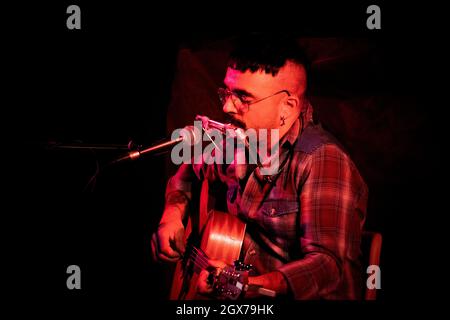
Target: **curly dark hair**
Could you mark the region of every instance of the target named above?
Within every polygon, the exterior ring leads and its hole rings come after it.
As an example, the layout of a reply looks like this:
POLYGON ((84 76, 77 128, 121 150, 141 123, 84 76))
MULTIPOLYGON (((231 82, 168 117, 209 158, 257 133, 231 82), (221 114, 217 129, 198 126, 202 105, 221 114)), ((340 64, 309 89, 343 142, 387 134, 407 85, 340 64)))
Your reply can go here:
POLYGON ((265 73, 276 76, 280 68, 284 66, 288 60, 303 66, 308 74, 310 64, 305 53, 299 45, 295 37, 289 34, 271 33, 251 33, 246 35, 242 35, 235 39, 234 48, 230 55, 228 63, 228 67, 244 72, 248 70, 253 73, 262 69, 265 73))

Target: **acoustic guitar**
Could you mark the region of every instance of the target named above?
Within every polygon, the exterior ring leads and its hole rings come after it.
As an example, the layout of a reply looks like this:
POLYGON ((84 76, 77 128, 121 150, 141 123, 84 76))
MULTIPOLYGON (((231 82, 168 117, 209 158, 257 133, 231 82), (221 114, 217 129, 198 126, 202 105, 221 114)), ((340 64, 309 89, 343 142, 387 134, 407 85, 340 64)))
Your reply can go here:
POLYGON ((206 270, 210 272, 209 280, 213 285, 215 296, 219 299, 237 299, 240 295, 245 286, 244 275, 251 266, 245 265, 238 261, 245 233, 245 224, 236 217, 223 212, 213 210, 208 213, 208 219, 203 232, 199 249, 195 245, 188 244, 184 258, 177 265, 172 286, 170 299, 177 299, 187 300, 198 299, 207 299, 205 296, 197 295, 197 280, 199 275, 202 270, 206 270), (209 264, 209 259, 221 260, 230 266, 223 269, 221 273, 215 275, 215 268, 209 264))
POLYGON ((239 299, 243 290, 253 290, 264 296, 275 297, 275 291, 252 285, 247 287, 245 279, 252 266, 239 261, 240 254, 245 234, 246 224, 237 217, 228 213, 214 209, 214 201, 217 190, 210 190, 209 184, 206 180, 202 182, 200 196, 198 215, 191 215, 188 221, 185 234, 187 246, 183 259, 178 262, 175 271, 170 296, 170 300, 204 300, 208 298, 197 293, 197 280, 201 271, 206 270, 210 272, 209 280, 213 287, 216 299, 239 299), (224 261, 228 266, 222 270, 219 274, 215 274, 215 268, 209 264, 209 259, 224 261))
POLYGON ((215 210, 215 197, 217 190, 211 188, 207 180, 202 182, 199 199, 198 210, 193 209, 188 220, 185 233, 187 245, 184 257, 177 263, 172 284, 170 295, 170 300, 203 300, 208 298, 197 293, 197 282, 199 274, 202 270, 211 271, 209 281, 211 279, 217 299, 237 299, 244 288, 244 273, 251 268, 238 261, 245 234, 246 224, 235 216, 222 211, 215 210), (215 269, 209 263, 209 259, 220 260, 230 266, 225 268, 221 274, 213 276, 215 269))

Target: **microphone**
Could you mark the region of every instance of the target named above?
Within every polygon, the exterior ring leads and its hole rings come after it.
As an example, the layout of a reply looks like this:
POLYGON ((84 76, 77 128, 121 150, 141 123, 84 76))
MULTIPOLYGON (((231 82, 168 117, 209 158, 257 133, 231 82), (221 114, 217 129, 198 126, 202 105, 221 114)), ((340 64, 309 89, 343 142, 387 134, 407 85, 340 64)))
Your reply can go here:
POLYGON ((197 114, 196 119, 202 122, 202 126, 205 130, 216 129, 214 130, 219 130, 224 135, 228 133, 231 134, 231 137, 236 137, 246 144, 247 145, 247 141, 245 133, 243 129, 243 128, 238 127, 230 123, 223 123, 213 120, 206 116, 198 115, 197 114))
POLYGON ((179 137, 154 145, 143 150, 138 150, 129 152, 129 154, 113 161, 112 163, 115 163, 130 159, 130 160, 134 160, 138 159, 141 155, 145 154, 164 150, 168 149, 177 144, 181 142, 185 143, 192 146, 197 143, 201 140, 201 132, 197 132, 200 130, 193 126, 187 126, 179 131, 179 137))

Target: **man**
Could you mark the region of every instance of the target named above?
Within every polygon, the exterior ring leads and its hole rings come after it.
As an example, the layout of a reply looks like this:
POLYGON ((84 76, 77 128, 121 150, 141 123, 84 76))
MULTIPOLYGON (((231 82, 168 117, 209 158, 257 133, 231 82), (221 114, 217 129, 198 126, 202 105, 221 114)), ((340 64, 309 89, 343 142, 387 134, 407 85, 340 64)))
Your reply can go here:
MULTIPOLYGON (((178 171, 169 181, 166 193, 166 206, 158 229, 152 238, 153 253, 160 260, 170 262, 178 261, 185 251, 183 219, 192 198, 191 185, 194 179, 217 179, 227 185, 227 206, 229 213, 237 216, 248 224, 241 252, 244 263, 253 264, 253 270, 248 279, 248 284, 275 291, 278 296, 285 296, 297 299, 361 299, 362 286, 360 258, 361 232, 365 217, 367 200, 367 188, 357 169, 348 155, 333 137, 312 121, 312 108, 305 96, 308 78, 306 60, 293 39, 276 36, 253 35, 242 40, 231 55, 224 81, 225 88, 219 90, 224 112, 230 116, 233 123, 247 129, 279 129, 279 172, 269 177, 261 175, 261 168, 248 165, 244 174, 238 174, 235 165, 181 165, 178 171)), ((210 294, 212 290, 207 271, 203 271, 199 278, 198 291, 203 294, 210 294)), ((224 262, 211 261, 219 270, 224 267, 224 262)), ((249 291, 244 297, 256 297, 258 293, 249 291)))

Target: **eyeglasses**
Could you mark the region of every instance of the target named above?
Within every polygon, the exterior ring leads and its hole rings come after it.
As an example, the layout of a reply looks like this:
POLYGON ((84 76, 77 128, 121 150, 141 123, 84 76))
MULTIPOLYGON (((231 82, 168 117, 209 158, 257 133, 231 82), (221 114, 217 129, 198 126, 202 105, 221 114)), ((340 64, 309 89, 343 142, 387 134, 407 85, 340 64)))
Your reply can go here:
POLYGON ((281 93, 285 93, 289 96, 291 95, 288 90, 282 90, 275 93, 269 96, 259 99, 255 100, 247 101, 243 95, 240 95, 226 88, 219 88, 218 91, 219 98, 223 107, 230 97, 231 97, 233 103, 236 109, 239 110, 243 112, 247 112, 249 110, 249 106, 257 103, 272 97, 281 93))

